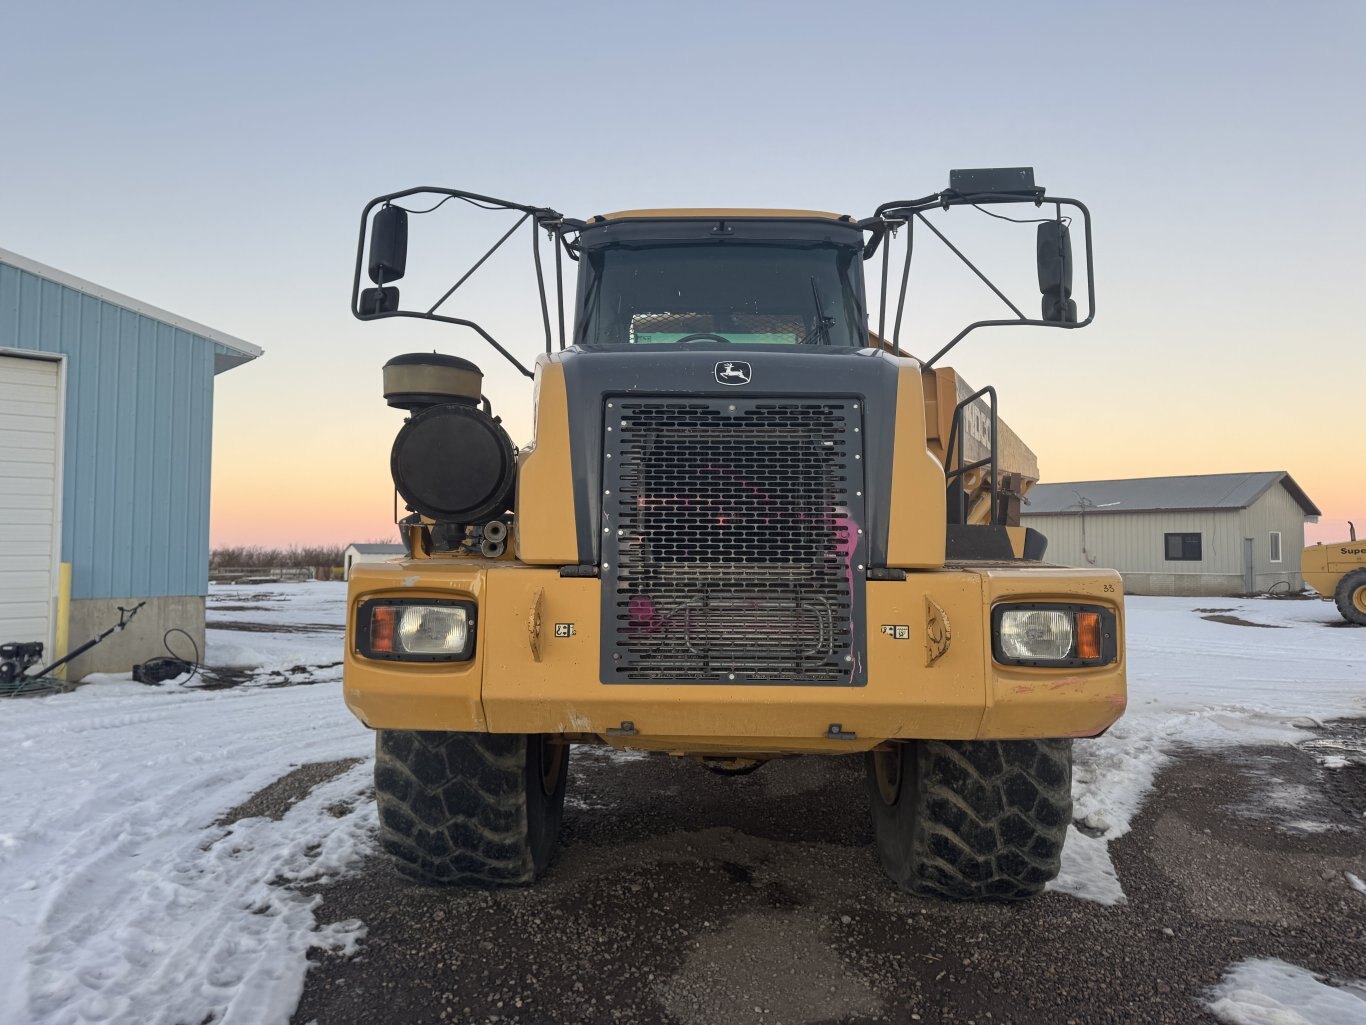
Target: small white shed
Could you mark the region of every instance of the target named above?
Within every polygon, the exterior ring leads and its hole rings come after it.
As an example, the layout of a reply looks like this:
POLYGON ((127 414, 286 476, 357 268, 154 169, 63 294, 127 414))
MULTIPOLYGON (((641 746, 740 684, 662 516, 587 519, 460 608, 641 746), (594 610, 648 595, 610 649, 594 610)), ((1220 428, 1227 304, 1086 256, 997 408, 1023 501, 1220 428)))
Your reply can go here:
POLYGON ((406 554, 405 546, 397 543, 351 543, 344 551, 344 579, 349 579, 353 565, 365 563, 387 562, 406 554))

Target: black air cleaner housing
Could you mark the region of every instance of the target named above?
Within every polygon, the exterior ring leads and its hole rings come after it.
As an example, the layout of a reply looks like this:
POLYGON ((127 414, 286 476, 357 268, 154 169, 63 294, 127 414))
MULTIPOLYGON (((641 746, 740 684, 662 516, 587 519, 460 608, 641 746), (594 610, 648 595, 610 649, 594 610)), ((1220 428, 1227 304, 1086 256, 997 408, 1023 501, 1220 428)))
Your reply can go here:
POLYGON ((515 483, 516 450, 509 436, 494 418, 475 405, 449 402, 419 410, 402 426, 391 451, 391 471, 396 488, 410 509, 436 521, 469 524, 482 523, 503 513, 510 507, 515 483))

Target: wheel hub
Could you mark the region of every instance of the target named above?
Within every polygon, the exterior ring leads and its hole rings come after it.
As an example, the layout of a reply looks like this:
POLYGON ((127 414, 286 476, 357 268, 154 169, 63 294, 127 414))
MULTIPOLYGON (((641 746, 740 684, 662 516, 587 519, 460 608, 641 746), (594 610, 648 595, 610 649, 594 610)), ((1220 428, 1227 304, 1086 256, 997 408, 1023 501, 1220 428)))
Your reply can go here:
POLYGON ((878 750, 873 753, 874 773, 879 794, 884 803, 890 806, 897 803, 901 786, 903 763, 903 745, 895 744, 884 750, 878 750))

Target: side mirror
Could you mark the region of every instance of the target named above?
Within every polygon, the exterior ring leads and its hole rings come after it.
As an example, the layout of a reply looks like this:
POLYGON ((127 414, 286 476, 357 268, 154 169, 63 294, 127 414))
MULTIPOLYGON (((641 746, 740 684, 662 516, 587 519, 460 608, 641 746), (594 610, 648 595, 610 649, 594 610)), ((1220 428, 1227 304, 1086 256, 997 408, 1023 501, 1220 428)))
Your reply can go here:
POLYGON ((1072 253, 1069 228, 1060 221, 1050 220, 1039 223, 1037 233, 1037 265, 1039 289, 1042 295, 1042 320, 1054 323, 1077 323, 1077 305, 1071 298, 1073 279, 1072 253))
POLYGON ((408 233, 408 218, 407 211, 397 206, 385 205, 375 214, 371 226, 368 272, 371 280, 378 286, 401 279, 405 274, 408 233))
POLYGON ((399 289, 395 287, 364 288, 360 293, 358 305, 359 315, 363 317, 371 317, 396 311, 399 306, 399 289))

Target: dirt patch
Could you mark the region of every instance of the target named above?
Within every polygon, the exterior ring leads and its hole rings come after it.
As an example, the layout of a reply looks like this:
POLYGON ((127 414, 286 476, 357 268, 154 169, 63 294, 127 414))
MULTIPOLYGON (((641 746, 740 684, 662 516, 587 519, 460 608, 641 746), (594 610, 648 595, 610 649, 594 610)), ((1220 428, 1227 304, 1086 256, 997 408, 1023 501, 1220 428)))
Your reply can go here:
POLYGON ((1198 608, 1194 609, 1195 612, 1204 613, 1228 613, 1236 611, 1234 608, 1214 608, 1198 608))
POLYGON ((1348 819, 1366 823, 1366 720, 1343 719, 1326 722, 1315 729, 1316 738, 1302 744, 1300 748, 1317 758, 1317 780, 1321 780, 1323 797, 1335 804, 1348 819))
POLYGON ((345 630, 344 624, 287 624, 271 622, 221 621, 211 618, 206 623, 206 628, 211 629, 257 633, 282 634, 327 633, 339 633, 345 630))
POLYGON ((292 596, 283 592, 261 591, 255 589, 258 585, 249 585, 253 588, 249 593, 243 594, 227 592, 209 596, 207 605, 211 608, 216 607, 218 602, 288 602, 292 596))
POLYGON ((1256 623, 1231 615, 1221 614, 1203 615, 1202 619, 1214 622, 1240 626, 1271 629, 1281 629, 1285 627, 1276 625, 1256 623))
POLYGON ((342 774, 364 759, 348 758, 327 762, 307 763, 299 766, 254 794, 243 803, 231 809, 215 822, 214 826, 225 827, 246 818, 265 817, 277 821, 281 820, 288 810, 304 798, 317 786, 342 774))
POLYGON ((193 685, 191 689, 208 690, 220 690, 246 686, 272 688, 309 685, 335 681, 335 676, 320 678, 319 673, 340 667, 340 661, 315 665, 295 665, 286 670, 264 670, 256 668, 221 667, 200 667, 200 682, 193 685))
POLYGON ((660 983, 657 990, 662 1007, 670 1017, 686 1025, 714 1025, 719 1022, 744 1023, 790 1022, 798 1025, 873 1014, 881 1005, 873 991, 850 971, 826 935, 831 924, 823 917, 802 912, 786 913, 768 910, 743 914, 724 927, 708 934, 698 943, 677 973, 660 983))
POLYGON ((254 681, 254 670, 229 667, 201 667, 199 681, 193 689, 212 690, 229 689, 247 684, 254 681))

